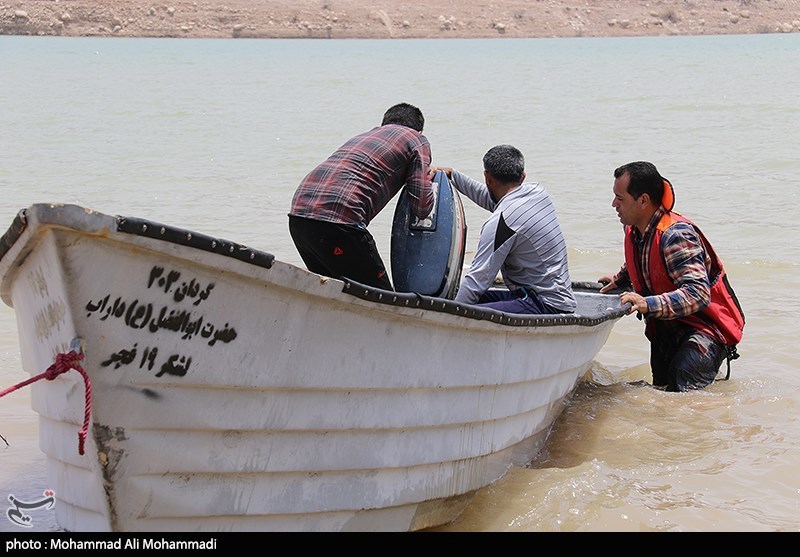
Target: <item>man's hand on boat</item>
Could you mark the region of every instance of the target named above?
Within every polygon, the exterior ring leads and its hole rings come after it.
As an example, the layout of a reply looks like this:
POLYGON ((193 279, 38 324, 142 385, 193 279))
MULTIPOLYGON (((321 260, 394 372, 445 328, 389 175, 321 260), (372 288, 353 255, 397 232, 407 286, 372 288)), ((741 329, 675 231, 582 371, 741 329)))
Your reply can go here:
POLYGON ((627 314, 633 314, 634 312, 638 312, 643 315, 647 313, 647 303, 644 297, 634 292, 628 291, 622 293, 620 296, 621 304, 631 303, 631 307, 627 314))
MULTIPOLYGON (((645 298, 635 292, 629 291, 625 291, 620 294, 620 299, 622 306, 629 302, 632 306, 628 311, 628 315, 638 312, 643 315, 647 313, 647 304, 645 298)), ((597 280, 602 286, 599 292, 604 293, 620 288, 612 276, 604 276, 597 280)))
POLYGON ((443 171, 449 179, 452 178, 452 167, 443 167, 430 165, 429 175, 431 179, 434 177, 437 171, 443 171))

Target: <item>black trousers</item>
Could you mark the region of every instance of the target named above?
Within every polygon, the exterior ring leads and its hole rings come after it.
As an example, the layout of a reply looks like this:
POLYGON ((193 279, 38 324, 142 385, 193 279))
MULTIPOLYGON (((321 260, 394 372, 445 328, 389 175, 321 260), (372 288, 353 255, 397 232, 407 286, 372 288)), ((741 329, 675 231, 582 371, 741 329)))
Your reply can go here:
POLYGON ((338 279, 348 278, 361 283, 387 290, 394 290, 372 235, 365 228, 309 219, 289 215, 289 231, 295 246, 309 271, 326 276, 338 279))
POLYGON ((653 319, 648 331, 651 344, 651 355, 650 360, 653 377, 653 385, 675 393, 695 389, 702 389, 713 383, 726 353, 725 346, 694 328, 674 321, 653 319))

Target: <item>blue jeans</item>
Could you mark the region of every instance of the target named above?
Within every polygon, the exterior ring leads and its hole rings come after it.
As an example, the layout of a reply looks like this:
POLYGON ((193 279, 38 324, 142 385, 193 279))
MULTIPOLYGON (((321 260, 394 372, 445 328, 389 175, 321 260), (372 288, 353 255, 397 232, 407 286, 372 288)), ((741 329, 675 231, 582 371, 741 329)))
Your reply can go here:
POLYGON ((552 308, 540 300, 534 292, 521 288, 512 292, 506 289, 491 289, 484 293, 479 299, 477 304, 486 307, 509 313, 522 314, 556 314, 565 312, 552 308))

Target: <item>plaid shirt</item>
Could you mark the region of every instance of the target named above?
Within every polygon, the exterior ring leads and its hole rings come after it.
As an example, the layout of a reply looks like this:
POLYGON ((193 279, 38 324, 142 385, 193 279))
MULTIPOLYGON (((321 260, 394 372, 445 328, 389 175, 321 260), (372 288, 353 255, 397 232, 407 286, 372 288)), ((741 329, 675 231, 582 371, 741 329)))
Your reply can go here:
MULTIPOLYGON (((706 308, 710 301, 710 290, 709 275, 711 267, 711 260, 694 228, 688 223, 675 223, 662 234, 661 251, 665 261, 668 274, 677 287, 675 291, 646 296, 648 311, 647 316, 663 319, 673 319, 693 314, 706 308)), ((642 235, 636 227, 632 230, 643 272, 642 273, 648 292, 653 292, 649 274, 649 262, 650 250, 657 224, 666 211, 660 206, 650 220, 642 235)), ((625 264, 615 278, 618 286, 629 285, 631 281, 625 264)))
POLYGON ((304 178, 294 195, 289 215, 329 222, 366 227, 404 185, 409 196, 411 209, 418 218, 425 218, 433 207, 434 197, 429 171, 431 160, 430 144, 424 135, 408 127, 390 124, 374 128, 349 140, 304 178))

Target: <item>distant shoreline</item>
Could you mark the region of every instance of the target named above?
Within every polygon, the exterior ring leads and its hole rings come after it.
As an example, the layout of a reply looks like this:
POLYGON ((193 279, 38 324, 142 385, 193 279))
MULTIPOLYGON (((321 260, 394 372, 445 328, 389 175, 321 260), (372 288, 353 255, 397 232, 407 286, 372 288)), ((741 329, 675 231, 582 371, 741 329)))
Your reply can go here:
POLYGON ((563 0, 495 0, 491 2, 464 0, 428 0, 423 4, 390 0, 294 0, 179 0, 167 3, 140 3, 135 0, 7 0, 0 8, 0 35, 183 38, 306 38, 333 39, 476 38, 542 38, 793 33, 800 32, 800 0, 602 0, 580 3, 563 0))

